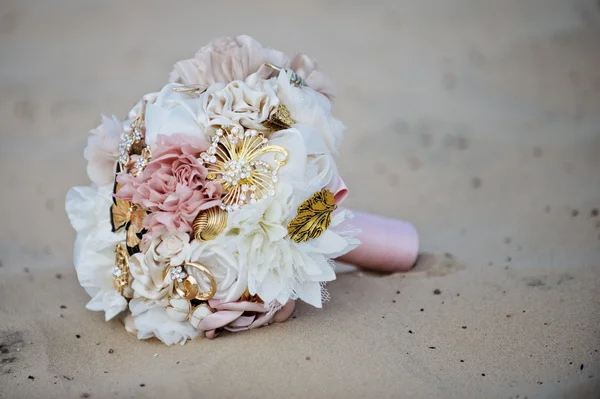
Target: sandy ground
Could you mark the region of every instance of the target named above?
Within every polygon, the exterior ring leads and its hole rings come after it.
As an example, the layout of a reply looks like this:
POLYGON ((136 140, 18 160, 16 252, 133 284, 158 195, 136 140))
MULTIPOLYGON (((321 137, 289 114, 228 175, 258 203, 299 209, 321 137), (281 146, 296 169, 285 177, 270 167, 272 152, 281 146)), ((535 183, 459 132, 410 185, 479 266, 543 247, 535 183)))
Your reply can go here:
POLYGON ((600 398, 600 216, 600 96, 600 6, 597 1, 535 0, 358 1, 250 2, 150 1, 126 2, 0 0, 0 8, 0 280, 0 398, 211 397, 258 397, 600 398), (84 310, 87 296, 77 283, 72 264, 73 233, 62 206, 68 187, 87 183, 82 153, 88 130, 99 122, 99 113, 123 115, 141 94, 162 86, 174 61, 188 57, 214 36, 248 33, 263 43, 290 52, 303 51, 317 58, 340 90, 335 112, 349 128, 339 165, 352 191, 347 206, 413 221, 421 233, 422 257, 411 273, 384 276, 358 272, 343 274, 329 286, 332 299, 321 312, 301 304, 288 324, 169 348, 157 342, 138 342, 116 321, 105 324, 101 315, 84 310))

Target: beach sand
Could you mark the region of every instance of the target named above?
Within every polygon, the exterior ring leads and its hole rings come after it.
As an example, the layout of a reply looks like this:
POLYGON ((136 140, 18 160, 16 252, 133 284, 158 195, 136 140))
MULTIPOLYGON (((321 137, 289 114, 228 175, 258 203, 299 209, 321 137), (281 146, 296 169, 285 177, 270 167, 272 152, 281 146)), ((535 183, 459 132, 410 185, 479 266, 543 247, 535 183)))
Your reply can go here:
POLYGON ((164 1, 47 1, 3 0, 0 4, 0 288, 0 397, 5 398, 241 398, 294 397, 543 398, 600 398, 600 6, 597 1, 532 0, 374 1, 234 2, 164 1), (73 233, 63 209, 67 188, 88 183, 83 155, 88 130, 99 123, 101 113, 123 117, 138 97, 163 85, 174 61, 188 57, 215 36, 250 33, 263 44, 289 52, 302 51, 318 59, 339 90, 334 112, 349 128, 338 163, 351 192, 345 206, 411 221, 420 232, 422 254, 415 269, 405 274, 381 275, 357 271, 343 273, 328 286, 332 299, 321 311, 299 303, 293 320, 266 328, 168 347, 156 341, 138 341, 117 321, 105 323, 102 315, 84 309, 88 297, 77 282, 72 263, 73 233))

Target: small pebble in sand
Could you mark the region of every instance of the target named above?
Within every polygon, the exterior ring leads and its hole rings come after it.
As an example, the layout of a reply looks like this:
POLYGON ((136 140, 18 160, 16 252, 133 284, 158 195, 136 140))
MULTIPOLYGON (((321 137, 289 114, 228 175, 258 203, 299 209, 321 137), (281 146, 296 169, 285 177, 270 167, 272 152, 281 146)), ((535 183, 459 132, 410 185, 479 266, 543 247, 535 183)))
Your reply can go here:
POLYGON ((424 312, 424 308, 421 308, 420 311, 423 312, 424 312))
POLYGON ((485 373, 482 373, 481 376, 485 376, 485 373))
POLYGON ((577 217, 579 215, 579 211, 577 209, 573 209, 575 210, 572 210, 571 215, 573 217, 577 217))
POLYGON ((429 349, 436 349, 436 347, 434 346, 430 346, 429 349))
POLYGON ((433 292, 434 295, 439 295, 441 294, 441 290, 439 289, 435 289, 433 292))
POLYGON ((591 210, 591 216, 593 217, 597 217, 599 214, 599 210, 596 208, 595 208, 591 210))
POLYGON ((581 364, 580 367, 580 371, 584 369, 584 364, 581 364))
POLYGON ((30 375, 29 374, 28 379, 33 380, 35 379, 35 377, 30 375))
POLYGON ((464 363, 464 360, 461 359, 460 362, 464 363))
POLYGON ((413 334, 413 331, 412 330, 408 330, 409 335, 410 334, 413 334))
POLYGON ((109 355, 110 354, 113 354, 114 352, 114 351, 112 348, 108 350, 109 355))
POLYGON ((146 384, 142 383, 138 386, 143 387, 145 387, 145 385, 146 384))
POLYGON ((62 279, 62 274, 58 273, 54 276, 58 279, 62 279))
POLYGON ((462 329, 467 329, 467 326, 462 326, 462 329))
POLYGON ((396 294, 400 294, 401 292, 402 291, 398 290, 397 289, 396 294))
POLYGON ((60 309, 65 309, 68 307, 65 305, 60 305, 60 309))
POLYGON ((306 356, 305 360, 306 359, 308 361, 312 360, 311 359, 310 356, 306 356))
POLYGON ((77 339, 81 338, 81 335, 77 334, 76 333, 76 337, 77 339))

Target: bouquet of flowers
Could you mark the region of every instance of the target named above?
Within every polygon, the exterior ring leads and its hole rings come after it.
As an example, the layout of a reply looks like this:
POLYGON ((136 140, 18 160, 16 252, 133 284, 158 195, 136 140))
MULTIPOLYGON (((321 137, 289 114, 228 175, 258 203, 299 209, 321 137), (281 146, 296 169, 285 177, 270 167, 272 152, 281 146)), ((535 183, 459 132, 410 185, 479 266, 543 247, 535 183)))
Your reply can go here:
POLYGON ((264 47, 248 36, 217 39, 199 50, 193 58, 177 62, 167 84, 160 91, 144 95, 125 120, 104 117, 100 126, 91 131, 84 153, 91 186, 73 187, 66 196, 66 212, 77 235, 73 259, 79 281, 91 298, 86 308, 104 312, 107 321, 124 312, 124 327, 140 339, 157 338, 169 345, 204 336, 212 339, 222 330, 237 332, 286 320, 292 313, 296 298, 318 308, 328 296, 324 284, 335 279, 333 259, 359 246, 358 230, 345 222, 353 216, 349 211, 337 207, 348 193, 335 162, 345 126, 331 115, 332 95, 330 85, 313 60, 302 54, 290 59, 282 52, 264 47))

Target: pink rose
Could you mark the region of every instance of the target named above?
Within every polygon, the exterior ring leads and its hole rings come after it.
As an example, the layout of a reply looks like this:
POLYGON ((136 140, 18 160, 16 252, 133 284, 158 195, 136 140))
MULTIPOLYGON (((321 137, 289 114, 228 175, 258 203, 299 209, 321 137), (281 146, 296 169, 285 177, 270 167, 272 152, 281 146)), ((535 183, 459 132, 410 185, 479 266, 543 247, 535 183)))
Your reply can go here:
POLYGON ((170 136, 158 135, 156 146, 151 160, 140 176, 136 178, 126 173, 120 173, 117 178, 118 182, 123 185, 116 196, 140 205, 151 212, 145 218, 143 224, 149 231, 150 236, 154 238, 165 232, 191 232, 193 220, 201 210, 220 205, 221 185, 206 180, 207 170, 197 159, 200 153, 208 149, 209 145, 204 139, 183 134, 175 134, 170 136))

